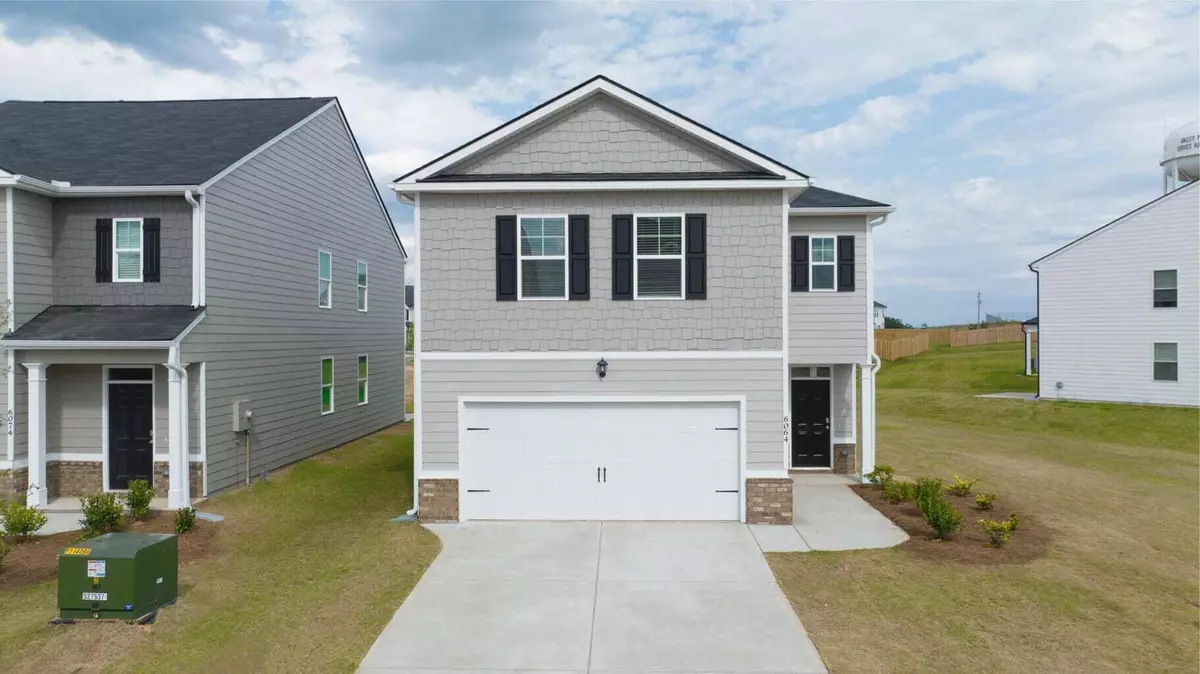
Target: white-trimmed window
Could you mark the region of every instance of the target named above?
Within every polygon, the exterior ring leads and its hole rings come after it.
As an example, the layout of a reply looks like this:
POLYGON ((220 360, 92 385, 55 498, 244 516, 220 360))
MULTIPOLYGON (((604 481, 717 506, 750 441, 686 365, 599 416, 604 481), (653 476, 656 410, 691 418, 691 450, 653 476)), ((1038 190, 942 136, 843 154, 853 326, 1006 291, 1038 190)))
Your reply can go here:
POLYGON ((634 299, 684 299, 684 231, 682 214, 663 214, 659 215, 635 215, 634 278, 634 299))
POLYGON ((358 356, 357 373, 357 404, 362 405, 367 404, 369 400, 368 365, 368 355, 364 354, 358 356))
POLYGON ((318 308, 331 308, 332 304, 332 256, 330 252, 318 250, 318 308))
POLYGON ((1178 381, 1178 343, 1154 343, 1154 354, 1153 375, 1154 381, 1178 381))
POLYGON ((567 218, 564 214, 543 216, 518 216, 518 300, 567 300, 567 218))
POLYGON ((356 271, 357 297, 357 310, 365 313, 368 309, 368 264, 363 261, 358 261, 356 271))
POLYGON ((1153 275, 1153 308, 1177 308, 1178 287, 1177 282, 1177 270, 1154 270, 1153 275))
POLYGON ((813 291, 836 291, 836 237, 810 237, 810 281, 809 288, 813 291))
POLYGON ((115 218, 113 222, 113 282, 141 282, 143 269, 143 218, 115 218))
POLYGON ((334 358, 321 358, 321 414, 328 414, 334 412, 335 401, 334 378, 334 358))

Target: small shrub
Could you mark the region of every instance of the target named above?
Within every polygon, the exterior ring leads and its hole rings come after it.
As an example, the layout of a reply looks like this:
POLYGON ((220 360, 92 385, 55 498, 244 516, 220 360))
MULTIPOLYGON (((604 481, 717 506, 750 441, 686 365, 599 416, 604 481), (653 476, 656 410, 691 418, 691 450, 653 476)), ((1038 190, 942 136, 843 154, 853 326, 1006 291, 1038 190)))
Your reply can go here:
POLYGON ((920 507, 923 501, 931 499, 938 499, 945 500, 942 494, 943 486, 941 478, 931 477, 918 478, 915 484, 914 502, 920 507))
POLYGON ((977 509, 985 511, 991 510, 996 496, 994 493, 982 493, 976 495, 975 501, 977 509))
POLYGON ((910 502, 915 501, 917 485, 911 481, 893 480, 884 484, 883 489, 883 497, 891 503, 910 502))
POLYGON ((877 465, 874 470, 864 475, 871 485, 882 486, 894 479, 894 469, 888 465, 877 465))
POLYGON ((124 507, 118 499, 118 494, 110 492, 105 492, 82 496, 80 500, 83 513, 83 518, 80 523, 90 535, 94 535, 113 531, 120 527, 124 518, 124 507))
POLYGON ((1015 512, 1011 512, 1008 520, 1011 526, 1010 528, 1012 532, 1013 531, 1017 530, 1019 524, 1022 518, 1015 512))
POLYGON ((17 501, 10 502, 0 502, 0 515, 3 519, 3 532, 6 536, 14 538, 19 541, 26 540, 44 526, 48 520, 47 516, 36 508, 27 506, 17 501))
POLYGON ((945 487, 946 491, 956 496, 968 496, 971 492, 973 485, 979 481, 976 479, 964 480, 955 475, 953 484, 945 487))
POLYGON ((194 528, 196 520, 196 510, 192 507, 186 507, 177 510, 174 517, 174 524, 176 533, 181 535, 190 531, 194 528))
POLYGON ((945 497, 940 490, 936 491, 930 490, 927 492, 919 495, 918 505, 926 521, 934 532, 936 539, 945 539, 962 528, 963 516, 945 497))
POLYGON ((989 547, 998 548, 1002 547, 1010 541, 1012 532, 1015 528, 1012 520, 993 521, 980 519, 979 522, 984 532, 989 538, 989 547))
POLYGON ((128 490, 122 497, 135 520, 141 520, 149 515, 151 502, 154 496, 154 492, 146 479, 136 479, 129 482, 128 490))

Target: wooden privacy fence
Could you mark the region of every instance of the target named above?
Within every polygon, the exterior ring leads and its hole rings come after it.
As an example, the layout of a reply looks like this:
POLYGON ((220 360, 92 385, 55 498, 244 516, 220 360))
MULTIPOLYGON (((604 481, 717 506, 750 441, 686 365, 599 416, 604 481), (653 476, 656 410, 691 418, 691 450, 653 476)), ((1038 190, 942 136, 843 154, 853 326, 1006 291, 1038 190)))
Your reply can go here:
POLYGON ((955 347, 976 346, 1012 342, 1024 342, 1024 335, 1021 324, 1010 324, 996 327, 977 330, 968 330, 956 331, 951 335, 950 346, 955 347))
POLYGON ((882 339, 875 342, 875 350, 881 359, 891 361, 916 355, 929 350, 931 339, 925 330, 906 330, 912 336, 901 338, 882 339))
POLYGON ((951 336, 958 329, 934 328, 917 329, 881 329, 875 330, 876 342, 894 339, 909 339, 918 334, 926 335, 932 347, 941 344, 950 345, 951 336))

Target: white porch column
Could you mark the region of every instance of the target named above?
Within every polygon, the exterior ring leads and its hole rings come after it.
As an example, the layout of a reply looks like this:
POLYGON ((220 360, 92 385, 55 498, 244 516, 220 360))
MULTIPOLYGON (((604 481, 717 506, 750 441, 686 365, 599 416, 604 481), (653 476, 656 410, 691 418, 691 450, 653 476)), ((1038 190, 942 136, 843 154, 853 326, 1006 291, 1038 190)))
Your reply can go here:
POLYGON ((28 476, 27 505, 44 509, 48 502, 46 451, 46 374, 47 364, 39 363, 22 363, 27 371, 28 401, 28 438, 27 442, 28 476))
POLYGON ((862 426, 861 439, 862 445, 861 474, 865 475, 875 469, 875 368, 871 364, 862 367, 862 426))
POLYGON ((1032 369, 1032 333, 1026 330, 1024 334, 1025 342, 1025 375, 1029 376, 1033 374, 1032 369))
POLYGON ((188 462, 186 440, 187 406, 186 401, 185 378, 181 366, 176 363, 167 363, 168 377, 168 407, 169 413, 168 430, 169 452, 168 507, 173 510, 190 506, 188 462))

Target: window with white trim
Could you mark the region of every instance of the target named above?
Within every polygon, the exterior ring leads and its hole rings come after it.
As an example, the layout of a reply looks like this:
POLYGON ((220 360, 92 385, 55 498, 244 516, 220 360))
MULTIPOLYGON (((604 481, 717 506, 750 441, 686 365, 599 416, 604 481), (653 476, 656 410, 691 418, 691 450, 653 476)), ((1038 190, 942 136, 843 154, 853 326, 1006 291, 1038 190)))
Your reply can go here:
POLYGON ((120 282, 141 282, 143 270, 143 218, 118 218, 113 220, 113 281, 120 282))
POLYGON ((1154 354, 1153 375, 1154 381, 1178 381, 1178 343, 1154 343, 1154 354))
POLYGON ((682 215, 636 215, 635 220, 634 273, 634 299, 682 299, 684 295, 684 236, 682 215))
POLYGON ((836 290, 836 237, 810 237, 810 290, 836 290))
POLYGON ((324 251, 318 251, 318 308, 331 308, 332 302, 332 258, 331 253, 324 251))
POLYGON ((357 310, 365 313, 368 309, 368 266, 366 262, 358 261, 356 272, 357 294, 357 310))
POLYGON ((563 215, 549 216, 518 216, 519 245, 518 250, 518 300, 567 300, 567 217, 563 215))
POLYGON ((327 414, 334 411, 335 398, 334 383, 334 358, 323 358, 321 361, 321 414, 327 414))
POLYGON ((1154 270, 1153 275, 1153 308, 1172 308, 1177 307, 1177 296, 1178 292, 1177 279, 1177 270, 1154 270))
POLYGON ((368 380, 368 355, 358 355, 358 367, 357 374, 358 378, 357 391, 357 401, 359 405, 367 404, 369 399, 368 380))

